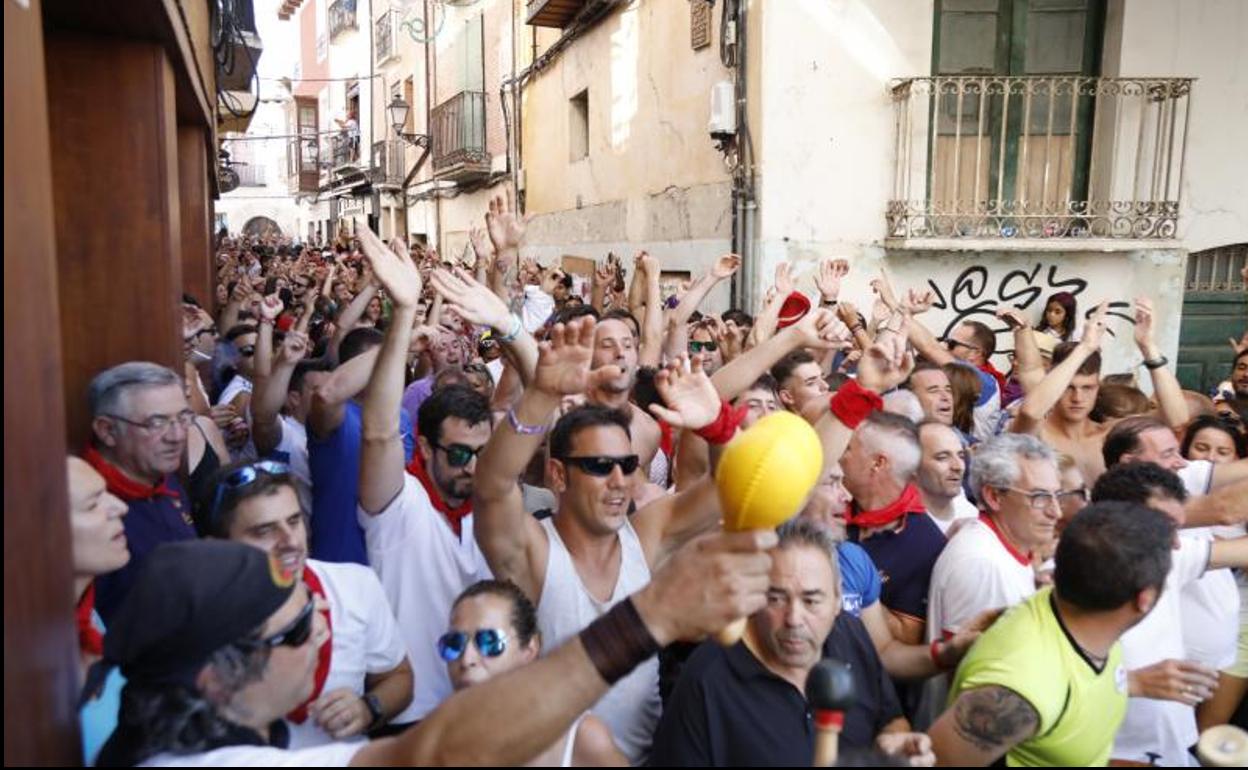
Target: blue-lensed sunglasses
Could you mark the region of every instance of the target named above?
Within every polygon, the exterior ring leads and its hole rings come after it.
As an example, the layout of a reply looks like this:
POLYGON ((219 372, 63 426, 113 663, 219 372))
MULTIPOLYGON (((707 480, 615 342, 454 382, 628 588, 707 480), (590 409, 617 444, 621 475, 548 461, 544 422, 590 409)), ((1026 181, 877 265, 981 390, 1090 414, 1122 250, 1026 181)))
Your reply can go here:
POLYGON ((270 476, 280 476, 289 475, 290 471, 289 466, 283 463, 267 460, 245 465, 235 470, 219 481, 216 488, 212 505, 209 510, 208 521, 215 523, 223 500, 227 492, 235 492, 253 483, 263 474, 270 476))
POLYGON ((464 632, 454 631, 442 635, 437 642, 437 647, 440 655, 444 661, 450 662, 460 659, 466 650, 470 636, 482 655, 488 657, 497 657, 503 654, 507 648, 507 637, 503 631, 496 629, 480 629, 470 635, 464 632))

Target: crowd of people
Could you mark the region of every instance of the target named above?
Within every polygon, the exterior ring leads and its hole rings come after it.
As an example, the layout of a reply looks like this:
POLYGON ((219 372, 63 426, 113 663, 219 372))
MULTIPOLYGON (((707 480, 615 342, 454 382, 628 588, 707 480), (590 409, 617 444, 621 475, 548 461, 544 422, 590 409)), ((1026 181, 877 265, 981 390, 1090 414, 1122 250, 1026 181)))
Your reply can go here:
POLYGON ((660 259, 641 252, 628 270, 612 256, 585 278, 520 257, 525 225, 509 196, 496 196, 462 260, 378 236, 361 224, 325 244, 224 236, 218 239, 216 297, 183 297, 184 366, 127 361, 98 374, 90 384, 91 445, 68 461, 86 758, 101 765, 811 765, 818 728, 804 683, 822 658, 849 663, 854 695, 839 731, 842 761, 859 764, 1191 765, 1201 729, 1248 720, 1248 536, 1248 333, 1230 345, 1231 378, 1212 395, 1182 390, 1153 333, 1161 320, 1147 297, 1135 300, 1133 335, 1147 380, 1101 370, 1107 306, 1080 311, 1074 295, 1054 294, 1038 319, 1010 307, 995 314, 1014 337, 1008 372, 996 368, 998 333, 980 320, 964 320, 942 339, 924 322, 933 294, 873 279, 871 296, 843 297, 846 260, 819 263, 814 298, 797 291, 784 263, 759 314, 703 308, 709 293, 741 268, 734 254, 664 297, 660 259), (780 410, 804 417, 822 442, 823 470, 801 513, 775 531, 722 532, 717 468, 726 444, 780 410), (741 640, 725 645, 713 634, 737 618, 748 618, 741 640))

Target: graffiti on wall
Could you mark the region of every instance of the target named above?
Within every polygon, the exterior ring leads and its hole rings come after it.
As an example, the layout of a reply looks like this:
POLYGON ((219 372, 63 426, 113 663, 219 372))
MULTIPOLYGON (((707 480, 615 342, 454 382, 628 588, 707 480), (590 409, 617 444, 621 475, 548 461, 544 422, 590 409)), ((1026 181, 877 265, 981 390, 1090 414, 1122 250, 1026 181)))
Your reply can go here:
MULTIPOLYGON (((941 336, 946 338, 957 325, 966 320, 974 320, 984 323, 998 333, 1008 333, 1009 329, 994 316, 997 310, 1006 306, 1029 312, 1038 321, 1048 297, 1057 292, 1068 292, 1079 300, 1080 310, 1085 320, 1095 310, 1095 303, 1084 295, 1088 282, 1078 277, 1060 277, 1058 264, 1044 265, 1038 261, 1031 269, 1013 269, 994 278, 986 267, 977 265, 966 268, 951 283, 941 284, 934 279, 927 279, 928 286, 936 296, 933 308, 953 313, 941 336)), ((1109 302, 1108 315, 1134 324, 1131 302, 1118 300, 1109 302)), ((1114 335, 1111 324, 1106 331, 1114 335)), ((1009 352, 1004 347, 999 352, 1009 352)))

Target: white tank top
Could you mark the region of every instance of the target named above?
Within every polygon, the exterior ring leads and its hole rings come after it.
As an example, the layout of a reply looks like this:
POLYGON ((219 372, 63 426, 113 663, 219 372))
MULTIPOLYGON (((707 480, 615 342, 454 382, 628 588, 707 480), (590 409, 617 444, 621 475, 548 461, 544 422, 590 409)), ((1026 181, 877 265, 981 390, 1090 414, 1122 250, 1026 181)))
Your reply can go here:
MULTIPOLYGON (((622 554, 620 573, 610 599, 604 603, 597 602, 584 586, 567 549, 555 528, 553 516, 540 522, 548 537, 549 553, 545 578, 538 605, 538 621, 545 649, 553 649, 582 630, 617 603, 644 586, 650 581, 651 574, 637 534, 628 521, 619 532, 622 554)), ((633 765, 644 764, 661 711, 658 683, 658 659, 652 657, 614 685, 590 711, 608 725, 617 745, 633 765)))

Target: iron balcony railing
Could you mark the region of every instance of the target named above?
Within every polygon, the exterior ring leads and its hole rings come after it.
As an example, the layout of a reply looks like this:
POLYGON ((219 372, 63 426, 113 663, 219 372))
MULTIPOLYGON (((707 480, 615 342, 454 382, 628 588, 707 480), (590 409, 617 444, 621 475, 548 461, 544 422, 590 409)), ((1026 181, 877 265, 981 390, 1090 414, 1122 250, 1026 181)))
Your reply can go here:
POLYGON ((434 108, 431 115, 432 137, 432 159, 435 173, 456 166, 489 166, 491 158, 486 148, 486 96, 484 92, 464 91, 434 108))
POLYGON ((405 144, 399 140, 384 140, 373 144, 372 160, 374 165, 373 181, 377 186, 397 187, 401 186, 406 174, 404 166, 404 156, 405 144))
POLYGON ((894 185, 886 216, 889 238, 1087 238, 1164 239, 1175 238, 1190 113, 1192 78, 1102 78, 1064 75, 1012 77, 987 75, 918 77, 895 81, 891 88, 896 120, 896 163, 894 185))
POLYGON ((344 31, 358 29, 357 14, 357 0, 335 0, 329 6, 328 10, 329 30, 329 36, 331 40, 344 31))
POLYGON ((331 151, 333 168, 359 163, 359 156, 358 137, 343 133, 331 135, 331 151))

